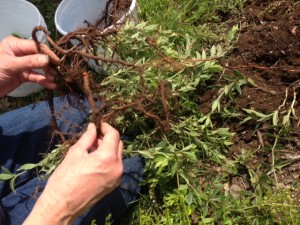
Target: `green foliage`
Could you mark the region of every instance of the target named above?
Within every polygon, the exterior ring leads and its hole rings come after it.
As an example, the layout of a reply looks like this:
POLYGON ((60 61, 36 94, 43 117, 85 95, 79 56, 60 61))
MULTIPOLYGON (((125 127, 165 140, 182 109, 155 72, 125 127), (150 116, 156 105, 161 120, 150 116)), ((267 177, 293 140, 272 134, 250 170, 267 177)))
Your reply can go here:
POLYGON ((97 224, 95 220, 92 220, 91 225, 97 225, 97 224))
POLYGON ((250 78, 245 78, 242 74, 235 70, 233 70, 233 73, 234 77, 224 76, 224 78, 227 82, 229 81, 230 83, 225 85, 225 86, 220 89, 221 91, 220 95, 213 101, 211 111, 212 113, 216 112, 214 111, 221 112, 221 108, 222 102, 223 97, 228 96, 233 103, 235 101, 236 91, 238 94, 242 94, 242 87, 245 85, 251 86, 253 83, 252 79, 250 78))
POLYGON ((147 213, 140 208, 141 211, 139 212, 140 218, 139 224, 143 224, 148 225, 152 224, 167 225, 178 224, 180 225, 191 224, 191 216, 193 211, 191 206, 192 202, 192 195, 188 191, 188 186, 183 185, 176 189, 175 189, 173 193, 166 194, 163 200, 163 207, 161 212, 154 209, 155 205, 150 209, 152 213, 151 214, 147 213))
POLYGON ((235 15, 240 14, 243 6, 244 0, 235 0, 231 1, 215 0, 211 1, 211 0, 200 1, 196 0, 185 0, 181 1, 173 0, 167 0, 163 1, 157 0, 150 1, 144 0, 140 0, 139 3, 141 10, 139 17, 153 24, 160 24, 163 29, 169 29, 184 33, 193 34, 194 37, 197 37, 197 43, 212 43, 217 40, 219 41, 223 38, 222 34, 225 30, 225 23, 221 24, 218 24, 218 29, 215 31, 213 22, 220 21, 230 15, 235 15), (209 26, 206 24, 210 23, 209 26))
POLYGON ((15 183, 19 177, 29 171, 34 170, 35 170, 42 180, 46 178, 54 171, 57 166, 61 161, 64 153, 68 147, 64 145, 58 145, 56 149, 53 150, 45 156, 43 160, 42 160, 36 164, 29 163, 23 165, 17 169, 16 173, 11 172, 6 168, 2 166, 1 167, 0 181, 9 181, 10 183, 10 187, 14 192, 15 190, 15 183))

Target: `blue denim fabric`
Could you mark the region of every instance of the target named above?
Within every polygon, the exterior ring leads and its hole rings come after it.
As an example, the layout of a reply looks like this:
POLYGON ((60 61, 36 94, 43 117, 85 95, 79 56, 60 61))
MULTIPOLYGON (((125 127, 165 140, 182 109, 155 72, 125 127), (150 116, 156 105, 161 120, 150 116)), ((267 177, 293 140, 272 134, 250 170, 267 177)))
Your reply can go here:
MULTIPOLYGON (((57 141, 51 137, 51 132, 52 128, 51 113, 47 102, 40 102, 0 115, 0 164, 14 173, 22 165, 26 163, 35 163, 42 159, 42 154, 52 150, 57 141)), ((139 185, 142 179, 144 163, 142 158, 123 158, 124 170, 120 186, 101 200, 91 209, 86 213, 75 220, 74 224, 78 225, 91 224, 92 220, 96 220, 97 225, 104 224, 106 217, 111 214, 112 222, 116 220, 120 215, 137 196, 140 189, 139 185)), ((40 194, 43 190, 48 180, 40 180, 33 172, 22 175, 16 182, 16 193, 12 193, 7 182, 0 182, 0 193, 2 209, 0 205, 0 224, 11 225, 21 225, 30 212, 40 194), (1 214, 2 210, 6 216, 4 223, 1 219, 1 214)), ((86 122, 89 111, 89 106, 83 101, 78 105, 74 104, 70 105, 66 99, 55 98, 55 111, 59 112, 58 125, 62 131, 72 133, 81 131, 80 125, 86 122)))

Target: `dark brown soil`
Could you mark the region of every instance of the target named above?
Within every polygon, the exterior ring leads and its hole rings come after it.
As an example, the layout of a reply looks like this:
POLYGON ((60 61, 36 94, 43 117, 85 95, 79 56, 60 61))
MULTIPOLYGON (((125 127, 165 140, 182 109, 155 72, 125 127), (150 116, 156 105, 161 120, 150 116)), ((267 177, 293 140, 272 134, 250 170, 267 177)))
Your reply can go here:
MULTIPOLYGON (((242 29, 237 43, 223 64, 228 65, 227 74, 231 73, 232 69, 235 69, 246 76, 252 78, 256 85, 255 87, 244 87, 241 95, 237 97, 236 106, 242 114, 242 108, 252 109, 267 114, 276 111, 283 104, 287 92, 288 94, 287 101, 285 106, 289 107, 293 99, 294 90, 299 100, 300 74, 300 2, 289 0, 285 1, 263 0, 253 0, 246 3, 241 23, 242 29)), ((247 151, 251 149, 256 149, 254 159, 249 162, 247 166, 255 170, 263 161, 270 165, 271 155, 271 149, 275 139, 270 139, 266 134, 270 132, 265 125, 260 126, 258 132, 254 130, 256 124, 247 123, 246 125, 233 124, 232 131, 236 132, 233 145, 230 150, 229 154, 233 155, 242 150, 247 151)), ((294 118, 292 125, 294 130, 290 134, 290 139, 282 142, 282 148, 276 150, 276 160, 287 160, 295 157, 300 154, 299 119, 294 118)), ((300 167, 299 161, 295 160, 277 174, 279 184, 285 187, 292 186, 299 181, 300 167)), ((212 91, 201 97, 201 103, 202 107, 210 105, 217 91, 212 91)), ((294 106, 296 114, 300 117, 300 106, 298 100, 294 106)), ((284 107, 281 113, 286 113, 284 107)), ((206 110, 211 110, 208 106, 206 110)))
MULTIPOLYGON (((242 108, 254 109, 265 114, 270 113, 278 109, 280 105, 285 101, 287 87, 290 87, 288 93, 288 103, 293 99, 293 87, 298 94, 299 87, 300 71, 300 4, 293 1, 273 1, 255 0, 248 3, 245 9, 245 18, 243 22, 243 28, 237 44, 233 50, 227 61, 229 66, 237 67, 240 72, 246 76, 252 78, 257 86, 256 88, 246 87, 243 90, 243 94, 237 98, 237 105, 242 108)), ((252 141, 246 134, 244 138, 238 137, 236 141, 236 145, 240 145, 249 143, 253 145, 252 141)), ((299 104, 295 104, 296 113, 300 111, 299 104)), ((252 128, 249 132, 253 132, 252 128)))

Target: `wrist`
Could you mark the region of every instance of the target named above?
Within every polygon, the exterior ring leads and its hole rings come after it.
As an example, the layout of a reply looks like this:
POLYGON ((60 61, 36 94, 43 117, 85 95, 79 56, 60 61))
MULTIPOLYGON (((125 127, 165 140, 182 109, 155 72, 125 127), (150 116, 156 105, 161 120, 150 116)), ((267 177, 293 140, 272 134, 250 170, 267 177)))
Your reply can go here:
POLYGON ((29 215, 23 225, 41 225, 39 224, 48 225, 70 225, 75 217, 68 209, 67 203, 62 201, 62 199, 58 199, 54 196, 50 196, 43 193, 38 200, 34 206, 34 207, 29 215))

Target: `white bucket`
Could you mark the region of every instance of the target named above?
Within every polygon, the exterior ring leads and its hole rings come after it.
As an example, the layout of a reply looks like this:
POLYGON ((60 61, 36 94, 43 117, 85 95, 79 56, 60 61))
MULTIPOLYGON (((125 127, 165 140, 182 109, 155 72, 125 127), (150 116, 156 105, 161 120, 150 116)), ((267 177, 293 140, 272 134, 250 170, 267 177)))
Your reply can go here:
MULTIPOLYGON (((62 35, 66 35, 68 33, 74 31, 79 28, 86 28, 88 23, 83 23, 86 21, 93 24, 98 20, 104 11, 106 6, 107 0, 63 0, 58 7, 55 13, 55 22, 56 28, 62 35)), ((125 22, 126 19, 130 17, 136 18, 136 0, 132 0, 131 4, 127 12, 123 12, 120 16, 120 19, 116 22, 116 26, 117 26, 125 22)), ((101 70, 95 62, 95 60, 87 60, 88 65, 93 68, 96 72, 100 72, 101 70)), ((104 52, 104 51, 100 46, 96 53, 101 56, 104 52)), ((114 29, 117 27, 109 26, 111 27, 106 28, 103 32, 110 29, 114 29)), ((75 41, 73 44, 77 43, 75 41)))
MULTIPOLYGON (((58 7, 55 13, 55 24, 58 31, 63 35, 65 35, 69 32, 74 31, 79 28, 84 28, 88 25, 83 21, 87 21, 92 24, 96 22, 100 17, 105 9, 106 4, 107 0, 63 0, 58 7)), ((122 23, 129 17, 136 13, 136 0, 132 0, 131 4, 127 12, 125 12, 117 22, 117 25, 122 23)), ((113 28, 110 27, 106 29, 113 28)))
MULTIPOLYGON (((27 1, 23 0, 0 0, 0 42, 6 37, 15 34, 25 38, 31 39, 32 31, 35 26, 43 26, 47 28, 46 24, 43 17, 40 13, 38 9, 31 3, 27 1)), ((23 97, 35 92, 37 92, 43 89, 43 86, 32 82, 26 82, 7 95, 13 97, 23 97)), ((40 42, 46 43, 46 37, 44 33, 38 31, 37 37, 40 42)), ((40 73, 44 72, 41 70, 34 70, 40 73)))

